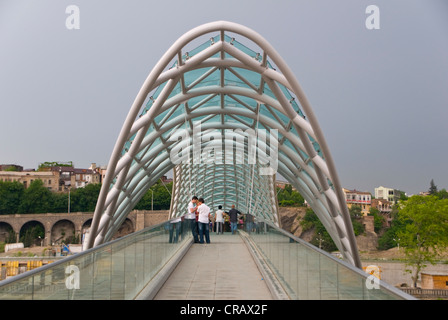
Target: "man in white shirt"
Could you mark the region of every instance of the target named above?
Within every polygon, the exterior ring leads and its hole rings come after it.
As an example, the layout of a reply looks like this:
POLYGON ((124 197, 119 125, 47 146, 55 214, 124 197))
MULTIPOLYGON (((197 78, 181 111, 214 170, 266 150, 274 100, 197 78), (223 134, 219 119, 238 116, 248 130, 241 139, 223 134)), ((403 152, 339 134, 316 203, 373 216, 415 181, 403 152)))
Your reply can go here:
POLYGON ((198 221, 199 237, 200 243, 204 243, 204 234, 205 236, 206 243, 210 243, 209 230, 210 209, 206 204, 205 206, 204 199, 199 197, 198 201, 198 205, 197 209, 198 215, 198 221))
POLYGON ((215 213, 215 220, 216 234, 220 234, 219 233, 223 234, 224 213, 224 212, 221 205, 220 206, 219 204, 218 209, 215 213))
POLYGON ((190 226, 192 234, 194 239, 194 243, 199 243, 198 232, 197 212, 196 214, 197 207, 197 203, 198 199, 196 196, 193 196, 192 199, 188 205, 188 211, 186 215, 185 214, 185 219, 190 222, 190 226))

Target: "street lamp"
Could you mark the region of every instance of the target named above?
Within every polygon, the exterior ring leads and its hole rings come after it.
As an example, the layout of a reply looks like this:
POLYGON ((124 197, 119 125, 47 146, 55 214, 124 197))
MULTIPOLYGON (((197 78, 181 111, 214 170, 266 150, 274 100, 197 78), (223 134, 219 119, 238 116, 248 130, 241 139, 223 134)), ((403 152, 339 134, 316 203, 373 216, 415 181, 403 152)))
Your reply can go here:
POLYGON ((150 190, 152 194, 151 201, 151 211, 153 211, 153 191, 150 187, 149 191, 150 190))
POLYGON ((400 238, 396 239, 394 237, 393 240, 397 243, 398 249, 399 250, 400 249, 399 244, 400 238))
POLYGON ((318 233, 318 237, 315 239, 319 241, 319 249, 322 249, 322 242, 323 242, 325 241, 322 236, 321 233, 318 233))

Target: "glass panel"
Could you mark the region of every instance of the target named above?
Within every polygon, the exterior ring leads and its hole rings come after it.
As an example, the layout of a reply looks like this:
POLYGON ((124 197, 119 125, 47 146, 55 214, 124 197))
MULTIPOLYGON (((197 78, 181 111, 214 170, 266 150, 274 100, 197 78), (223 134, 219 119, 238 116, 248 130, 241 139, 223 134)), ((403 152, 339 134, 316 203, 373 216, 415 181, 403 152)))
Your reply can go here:
POLYGON ((369 286, 367 273, 343 262, 299 239, 273 226, 257 216, 255 220, 254 232, 247 233, 248 237, 256 246, 262 254, 267 264, 275 274, 281 285, 291 299, 335 300, 340 299, 360 300, 367 299, 405 299, 412 298, 398 289, 381 283, 369 286))
POLYGON ((192 241, 189 226, 185 226, 183 222, 172 224, 168 222, 152 227, 100 246, 96 248, 65 258, 61 261, 50 264, 0 282, 0 300, 7 300, 97 300, 118 300, 133 299, 160 270, 186 241, 192 241), (170 243, 170 230, 173 236, 178 235, 177 240, 170 243))

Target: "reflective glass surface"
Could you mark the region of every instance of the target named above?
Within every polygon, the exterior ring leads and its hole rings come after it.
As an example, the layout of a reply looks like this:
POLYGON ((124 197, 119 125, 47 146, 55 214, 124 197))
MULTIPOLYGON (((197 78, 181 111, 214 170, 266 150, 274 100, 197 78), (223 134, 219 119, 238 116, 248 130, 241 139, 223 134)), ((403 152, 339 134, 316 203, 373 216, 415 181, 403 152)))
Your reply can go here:
POLYGON ((0 281, 0 300, 119 300, 127 300, 134 299, 138 294, 154 277, 183 245, 192 239, 190 226, 183 222, 173 223, 167 222, 129 235, 111 242, 22 274, 0 281))
POLYGON ((293 300, 406 300, 415 298, 347 263, 334 256, 315 247, 302 240, 297 238, 274 226, 269 222, 256 218, 254 223, 245 225, 241 228, 257 249, 282 286, 289 298, 293 300))

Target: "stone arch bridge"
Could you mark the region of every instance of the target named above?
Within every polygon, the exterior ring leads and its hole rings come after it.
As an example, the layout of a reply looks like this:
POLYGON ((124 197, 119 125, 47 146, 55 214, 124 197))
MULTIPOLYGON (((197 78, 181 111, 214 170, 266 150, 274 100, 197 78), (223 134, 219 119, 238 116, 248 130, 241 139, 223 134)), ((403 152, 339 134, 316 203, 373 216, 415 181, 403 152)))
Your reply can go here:
MULTIPOLYGON (((59 244, 63 241, 67 241, 68 238, 73 236, 81 239, 84 232, 90 227, 93 216, 93 212, 75 212, 71 213, 59 213, 27 214, 0 215, 0 241, 5 241, 13 230, 18 243, 20 235, 30 227, 37 225, 41 225, 45 232, 45 237, 39 245, 46 246, 54 244, 59 244)), ((169 212, 168 210, 157 210, 153 211, 137 210, 133 210, 123 223, 121 229, 117 232, 115 237, 119 237, 162 222, 167 220, 169 212)))

